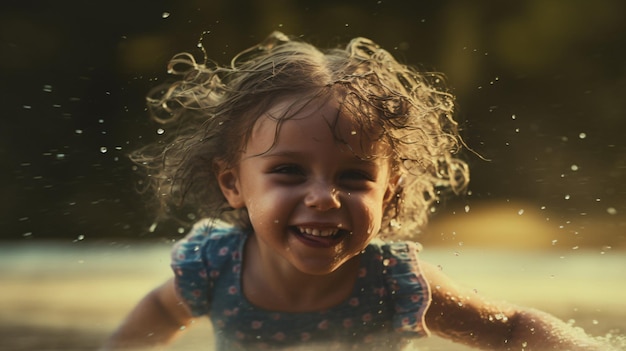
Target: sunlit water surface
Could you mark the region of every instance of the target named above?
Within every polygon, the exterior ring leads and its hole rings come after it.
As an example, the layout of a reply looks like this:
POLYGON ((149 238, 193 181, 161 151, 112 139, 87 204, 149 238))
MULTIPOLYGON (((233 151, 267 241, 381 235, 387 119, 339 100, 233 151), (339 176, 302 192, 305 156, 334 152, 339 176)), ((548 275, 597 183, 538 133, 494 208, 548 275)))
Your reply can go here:
MULTIPOLYGON (((94 350, 146 292, 169 276, 169 243, 88 243, 26 242, 17 244, 3 242, 0 247, 0 341, 0 350, 94 350)), ((482 294, 545 310, 596 336, 607 338, 624 349, 623 335, 626 328, 626 298, 626 256, 623 251, 600 252, 596 251, 541 252, 492 249, 434 247, 424 251, 421 257, 437 265, 456 280, 482 294)), ((211 327, 207 321, 201 319, 167 350, 211 350, 211 327)), ((470 350, 433 337, 415 343, 419 350, 470 350)))

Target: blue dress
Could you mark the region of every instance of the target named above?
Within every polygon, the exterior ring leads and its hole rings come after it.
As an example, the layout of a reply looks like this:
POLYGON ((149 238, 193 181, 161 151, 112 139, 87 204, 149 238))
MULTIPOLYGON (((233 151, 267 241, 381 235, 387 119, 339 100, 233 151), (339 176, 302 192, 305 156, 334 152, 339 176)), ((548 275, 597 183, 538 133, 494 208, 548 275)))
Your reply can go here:
POLYGON ((254 306, 243 295, 241 284, 241 273, 243 248, 249 233, 236 228, 216 225, 208 221, 198 222, 189 234, 175 245, 172 254, 172 267, 174 271, 177 291, 195 316, 209 315, 214 329, 216 350, 255 350, 274 349, 287 350, 319 348, 325 350, 400 350, 409 340, 429 334, 424 322, 424 316, 431 299, 429 287, 418 266, 417 255, 421 245, 406 241, 388 243, 376 240, 369 244, 362 254, 360 269, 351 295, 340 304, 322 311, 295 313, 270 311, 254 306))

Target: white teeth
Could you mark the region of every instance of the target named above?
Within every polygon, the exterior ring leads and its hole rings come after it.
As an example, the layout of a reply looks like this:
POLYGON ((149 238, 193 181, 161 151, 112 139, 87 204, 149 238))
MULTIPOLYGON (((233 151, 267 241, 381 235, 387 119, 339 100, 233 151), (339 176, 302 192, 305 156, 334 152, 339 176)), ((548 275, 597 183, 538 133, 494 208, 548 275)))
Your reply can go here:
POLYGON ((301 233, 311 235, 313 236, 326 237, 334 235, 338 233, 339 229, 335 228, 329 229, 321 229, 305 227, 298 227, 298 229, 301 233))

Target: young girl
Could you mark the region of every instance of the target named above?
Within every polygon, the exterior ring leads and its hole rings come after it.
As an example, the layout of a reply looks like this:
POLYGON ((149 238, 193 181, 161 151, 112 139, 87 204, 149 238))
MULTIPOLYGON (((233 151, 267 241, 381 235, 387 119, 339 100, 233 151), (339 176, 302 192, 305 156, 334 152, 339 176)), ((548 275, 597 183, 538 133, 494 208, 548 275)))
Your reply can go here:
POLYGON ((431 206, 446 191, 463 192, 469 180, 466 163, 454 157, 461 145, 453 117, 454 98, 444 89, 441 76, 401 65, 387 52, 366 38, 355 38, 343 49, 322 50, 275 32, 268 39, 236 56, 229 67, 196 63, 189 53, 174 57, 168 69, 182 78, 147 99, 157 121, 176 124, 176 135, 168 144, 157 144, 134 155, 136 161, 148 169, 165 215, 187 214, 190 209, 204 218, 173 249, 172 264, 175 277, 146 295, 104 347, 108 350, 154 346, 168 342, 196 317, 208 315, 212 322, 217 350, 309 349, 348 350, 400 350, 413 340, 431 333, 468 345, 491 350, 607 350, 592 339, 546 313, 489 300, 452 282, 438 269, 418 259, 419 244, 409 240, 424 225, 431 206))

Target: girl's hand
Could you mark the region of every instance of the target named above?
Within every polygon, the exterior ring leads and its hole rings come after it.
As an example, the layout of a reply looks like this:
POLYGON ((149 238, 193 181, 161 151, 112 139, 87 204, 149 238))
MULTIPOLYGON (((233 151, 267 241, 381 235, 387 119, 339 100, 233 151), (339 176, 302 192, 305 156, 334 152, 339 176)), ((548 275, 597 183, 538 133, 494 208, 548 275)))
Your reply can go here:
POLYGON ((128 316, 117 330, 103 346, 100 351, 128 349, 149 348, 168 343, 186 327, 193 318, 189 310, 178 297, 175 291, 174 282, 172 278, 146 295, 128 316))

